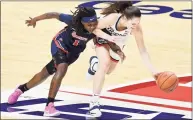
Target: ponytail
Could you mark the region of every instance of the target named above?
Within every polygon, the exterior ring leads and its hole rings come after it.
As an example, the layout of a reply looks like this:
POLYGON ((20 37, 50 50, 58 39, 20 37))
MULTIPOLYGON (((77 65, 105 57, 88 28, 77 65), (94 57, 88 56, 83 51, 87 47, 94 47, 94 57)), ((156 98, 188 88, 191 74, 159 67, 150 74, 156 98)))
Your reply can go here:
POLYGON ((116 2, 115 2, 109 5, 111 6, 108 7, 103 9, 102 13, 100 14, 107 15, 108 15, 112 13, 123 13, 124 10, 128 7, 132 6, 132 2, 130 1, 118 1, 116 2))

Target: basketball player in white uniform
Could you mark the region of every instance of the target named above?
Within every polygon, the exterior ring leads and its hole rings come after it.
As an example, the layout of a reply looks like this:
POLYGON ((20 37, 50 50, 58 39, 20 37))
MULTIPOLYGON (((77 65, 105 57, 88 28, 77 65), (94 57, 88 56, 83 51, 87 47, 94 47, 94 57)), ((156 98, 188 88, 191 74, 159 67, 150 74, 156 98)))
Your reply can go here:
POLYGON ((109 7, 105 8, 101 14, 106 16, 98 20, 100 21, 97 28, 102 29, 102 31, 112 36, 119 36, 120 39, 117 40, 112 43, 108 42, 108 41, 101 38, 96 38, 95 43, 95 48, 97 57, 93 55, 90 59, 90 66, 88 71, 87 78, 88 79, 92 78, 94 80, 93 83, 93 95, 90 104, 90 108, 89 113, 94 117, 100 117, 102 114, 100 110, 100 106, 98 101, 100 97, 99 97, 102 89, 105 77, 105 74, 110 74, 115 68, 119 60, 123 61, 125 59, 125 55, 122 51, 124 47, 125 43, 128 38, 130 34, 134 35, 140 52, 140 54, 145 64, 152 74, 155 79, 159 74, 153 66, 150 61, 149 56, 147 52, 144 44, 142 30, 140 24, 141 13, 139 9, 131 4, 131 2, 127 1, 120 1, 110 5, 109 7), (89 77, 92 76, 94 77, 89 77))

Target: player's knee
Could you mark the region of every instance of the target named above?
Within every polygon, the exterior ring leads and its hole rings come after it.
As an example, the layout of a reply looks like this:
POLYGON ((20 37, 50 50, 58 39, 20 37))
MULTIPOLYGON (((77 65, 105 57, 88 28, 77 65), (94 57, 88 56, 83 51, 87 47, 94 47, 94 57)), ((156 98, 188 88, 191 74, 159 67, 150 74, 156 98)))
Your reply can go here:
POLYGON ((55 78, 61 80, 64 76, 66 73, 68 66, 67 64, 61 63, 63 64, 59 64, 57 67, 57 70, 55 76, 55 78))
POLYGON ((99 68, 103 69, 105 72, 108 71, 108 70, 110 66, 110 58, 109 60, 107 59, 108 60, 103 60, 100 65, 100 61, 99 64, 99 68))
POLYGON ((44 72, 49 74, 50 75, 54 74, 56 71, 55 64, 53 60, 51 60, 45 67, 41 72, 44 72))

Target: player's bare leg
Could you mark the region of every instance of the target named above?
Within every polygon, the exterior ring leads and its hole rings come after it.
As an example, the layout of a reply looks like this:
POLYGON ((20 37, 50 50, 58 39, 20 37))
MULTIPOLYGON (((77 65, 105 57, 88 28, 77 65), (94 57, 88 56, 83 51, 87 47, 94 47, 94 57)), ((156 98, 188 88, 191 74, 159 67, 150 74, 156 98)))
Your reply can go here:
POLYGON ((28 82, 22 85, 21 85, 9 96, 8 101, 9 104, 13 104, 16 103, 20 95, 26 91, 36 86, 41 83, 48 77, 49 77, 50 74, 48 73, 46 67, 44 67, 40 72, 34 75, 32 79, 28 82))
POLYGON ((111 60, 110 66, 106 74, 108 74, 108 75, 112 73, 115 69, 118 63, 118 61, 113 61, 111 60))
POLYGON ((96 72, 94 76, 93 77, 93 94, 90 104, 90 114, 94 117, 100 117, 102 114, 99 107, 100 107, 99 102, 100 95, 104 82, 106 73, 108 70, 110 66, 110 58, 108 50, 110 48, 102 46, 104 47, 100 47, 96 48, 97 57, 99 61, 98 63, 98 67, 96 72))
POLYGON ((54 104, 55 97, 58 91, 61 84, 61 82, 66 73, 68 68, 68 64, 64 63, 60 63, 57 67, 57 70, 55 74, 52 79, 49 91, 48 99, 46 107, 44 112, 44 116, 56 116, 60 114, 60 112, 59 111, 55 109, 54 104))

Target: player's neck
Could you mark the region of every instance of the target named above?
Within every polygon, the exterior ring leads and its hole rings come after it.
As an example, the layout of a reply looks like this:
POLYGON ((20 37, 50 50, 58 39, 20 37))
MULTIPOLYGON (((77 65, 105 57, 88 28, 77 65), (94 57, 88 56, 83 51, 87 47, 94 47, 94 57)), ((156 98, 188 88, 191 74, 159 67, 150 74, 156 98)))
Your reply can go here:
POLYGON ((122 31, 126 29, 128 28, 124 26, 123 27, 122 21, 123 23, 122 19, 120 19, 117 24, 117 31, 122 31))

